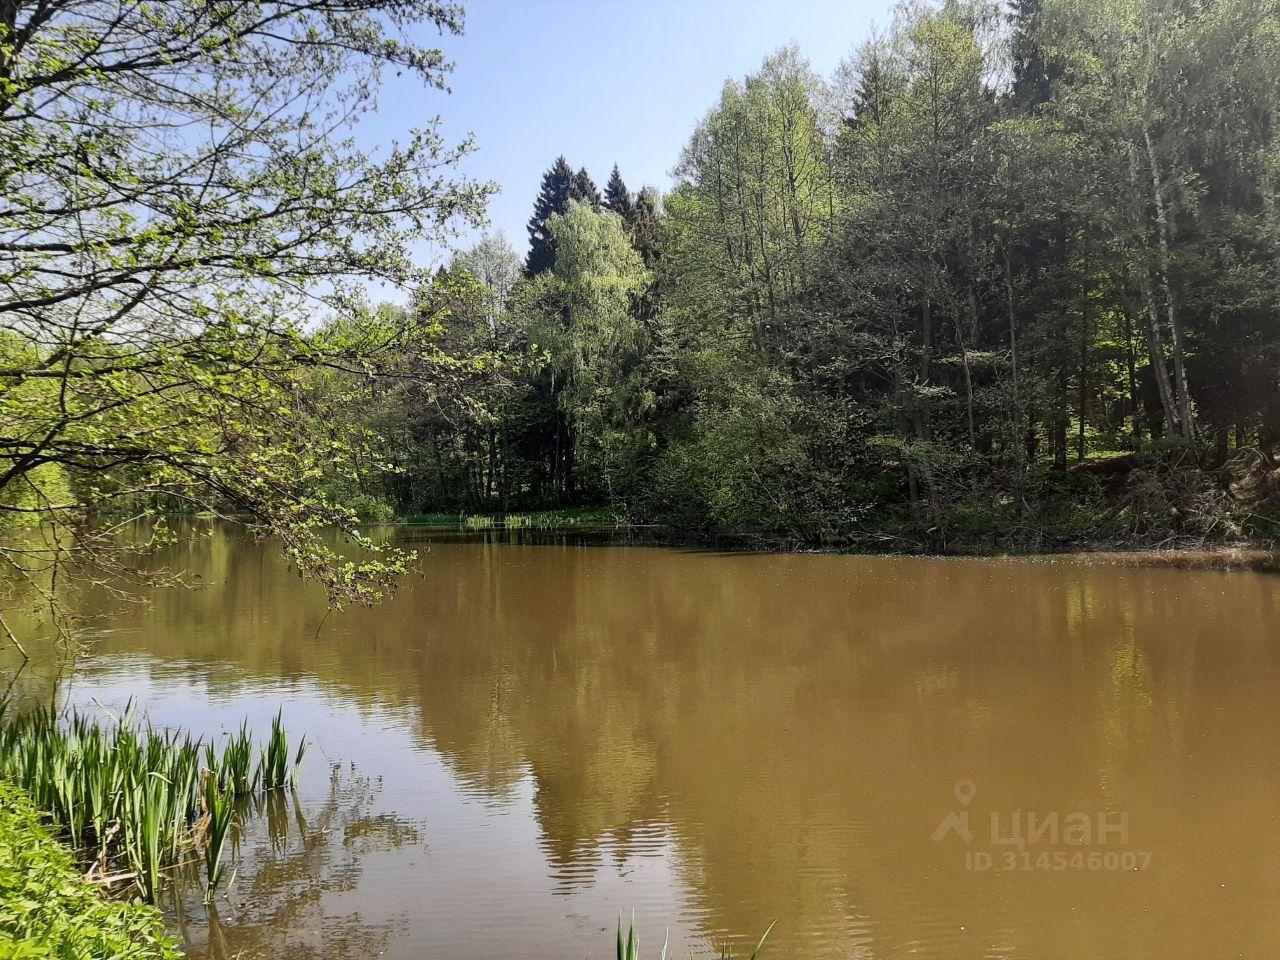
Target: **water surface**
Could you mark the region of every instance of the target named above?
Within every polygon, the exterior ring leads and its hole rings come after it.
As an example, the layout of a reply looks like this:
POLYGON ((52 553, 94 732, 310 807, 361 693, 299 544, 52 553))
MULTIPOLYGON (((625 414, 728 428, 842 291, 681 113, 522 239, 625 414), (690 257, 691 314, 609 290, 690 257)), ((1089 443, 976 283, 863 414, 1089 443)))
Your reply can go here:
POLYGON ((288 726, 313 742, 297 794, 261 808, 240 839, 236 880, 210 913, 191 897, 168 907, 192 957, 566 958, 611 955, 615 919, 634 910, 647 955, 668 937, 675 956, 754 938, 776 919, 769 957, 1091 958, 1275 956, 1280 949, 1280 655, 1280 579, 1259 574, 1137 569, 1098 563, 764 555, 646 547, 500 543, 418 535, 422 575, 385 607, 327 615, 319 593, 299 582, 271 547, 222 532, 168 556, 201 575, 203 590, 159 592, 148 607, 115 607, 91 655, 59 677, 45 648, 15 687, 26 696, 117 708, 133 696, 155 721, 215 737, 247 717, 261 730, 282 704, 288 726), (1046 834, 1021 848, 999 843, 1030 813, 1044 822, 1081 814, 1112 829, 1074 845, 1046 834), (966 815, 971 837, 934 835, 951 814, 966 815))

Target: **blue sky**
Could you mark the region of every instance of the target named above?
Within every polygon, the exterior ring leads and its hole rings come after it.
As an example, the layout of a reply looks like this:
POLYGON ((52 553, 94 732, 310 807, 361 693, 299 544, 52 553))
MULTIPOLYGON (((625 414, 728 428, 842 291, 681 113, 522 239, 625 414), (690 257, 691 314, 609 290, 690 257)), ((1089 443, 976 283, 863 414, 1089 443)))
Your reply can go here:
POLYGON ((794 40, 818 71, 827 75, 871 30, 889 23, 890 0, 614 0, 468 0, 465 36, 440 38, 425 33, 415 39, 443 47, 456 64, 449 96, 397 79, 386 84, 378 116, 361 124, 360 139, 373 142, 393 137, 439 113, 450 138, 474 131, 480 149, 464 166, 469 176, 498 182, 502 192, 489 205, 492 229, 501 229, 520 253, 526 249, 526 225, 542 173, 560 152, 576 167, 586 166, 602 189, 615 161, 632 190, 651 183, 663 189, 695 124, 714 103, 725 80, 750 72, 772 51, 794 40))

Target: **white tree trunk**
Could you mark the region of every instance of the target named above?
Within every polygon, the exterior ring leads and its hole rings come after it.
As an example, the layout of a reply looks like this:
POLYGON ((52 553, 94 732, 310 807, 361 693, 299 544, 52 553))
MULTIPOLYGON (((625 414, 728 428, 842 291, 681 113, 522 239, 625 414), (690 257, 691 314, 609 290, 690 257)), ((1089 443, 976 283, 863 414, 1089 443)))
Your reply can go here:
POLYGON ((1176 310, 1170 279, 1170 229, 1162 192, 1160 170, 1148 127, 1144 121, 1143 135, 1151 173, 1153 197, 1156 215, 1158 241, 1160 252, 1160 276, 1167 307, 1167 315, 1170 326, 1174 369, 1174 390, 1181 436, 1185 439, 1194 439, 1195 430, 1185 364, 1184 340, 1179 315, 1176 310))

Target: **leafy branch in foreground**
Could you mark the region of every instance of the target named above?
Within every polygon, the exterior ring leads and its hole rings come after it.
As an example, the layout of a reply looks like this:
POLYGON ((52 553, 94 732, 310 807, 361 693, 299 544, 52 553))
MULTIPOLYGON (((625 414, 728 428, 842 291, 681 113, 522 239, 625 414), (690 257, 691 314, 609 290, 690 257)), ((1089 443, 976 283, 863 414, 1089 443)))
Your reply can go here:
POLYGON ((360 562, 343 560, 316 531, 326 525, 352 529, 353 514, 312 493, 316 476, 368 458, 367 432, 330 417, 308 384, 320 371, 339 370, 367 379, 407 376, 434 382, 438 359, 427 350, 434 316, 374 314, 355 291, 367 279, 418 288, 430 278, 412 263, 410 243, 446 241, 458 223, 479 220, 490 187, 454 177, 452 168, 471 148, 470 141, 447 145, 435 120, 372 156, 343 132, 376 107, 380 74, 390 67, 443 91, 449 65, 442 52, 401 39, 414 27, 460 32, 462 8, 450 3, 367 0, 139 4, 122 0, 53 0, 0 4, 0 406, 0 524, 39 520, 56 528, 54 536, 16 548, 0 545, 0 578, 25 583, 48 601, 50 569, 66 570, 63 580, 137 574, 137 566, 87 515, 185 507, 237 517, 257 533, 280 537, 302 574, 321 580, 334 602, 379 600, 411 559, 391 552, 360 562), (316 315, 343 321, 317 334, 304 329, 316 315), (425 360, 408 372, 401 361, 408 350, 425 360))

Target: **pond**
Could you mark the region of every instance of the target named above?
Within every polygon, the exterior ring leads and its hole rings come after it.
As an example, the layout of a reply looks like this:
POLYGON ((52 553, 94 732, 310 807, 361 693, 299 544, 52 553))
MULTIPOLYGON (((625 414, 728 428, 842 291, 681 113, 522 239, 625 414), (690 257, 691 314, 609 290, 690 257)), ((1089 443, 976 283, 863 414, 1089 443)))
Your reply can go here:
POLYGON ((225 531, 172 550, 166 560, 199 573, 203 589, 158 592, 145 607, 86 600, 103 628, 89 655, 58 673, 51 650, 37 642, 19 694, 117 711, 132 697, 153 721, 214 738, 248 719, 261 733, 281 706, 290 732, 311 742, 296 794, 260 809, 237 840, 234 880, 211 908, 175 894, 166 906, 192 957, 580 958, 612 955, 615 923, 634 914, 646 956, 715 952, 727 940, 742 953, 776 919, 765 957, 1061 958, 1274 955, 1280 926, 1280 643, 1280 580, 1263 574, 1143 569, 1087 560, 980 560, 734 553, 697 549, 447 537, 402 527, 421 551, 420 572, 390 604, 328 615, 320 593, 297 579, 274 548, 225 531))

